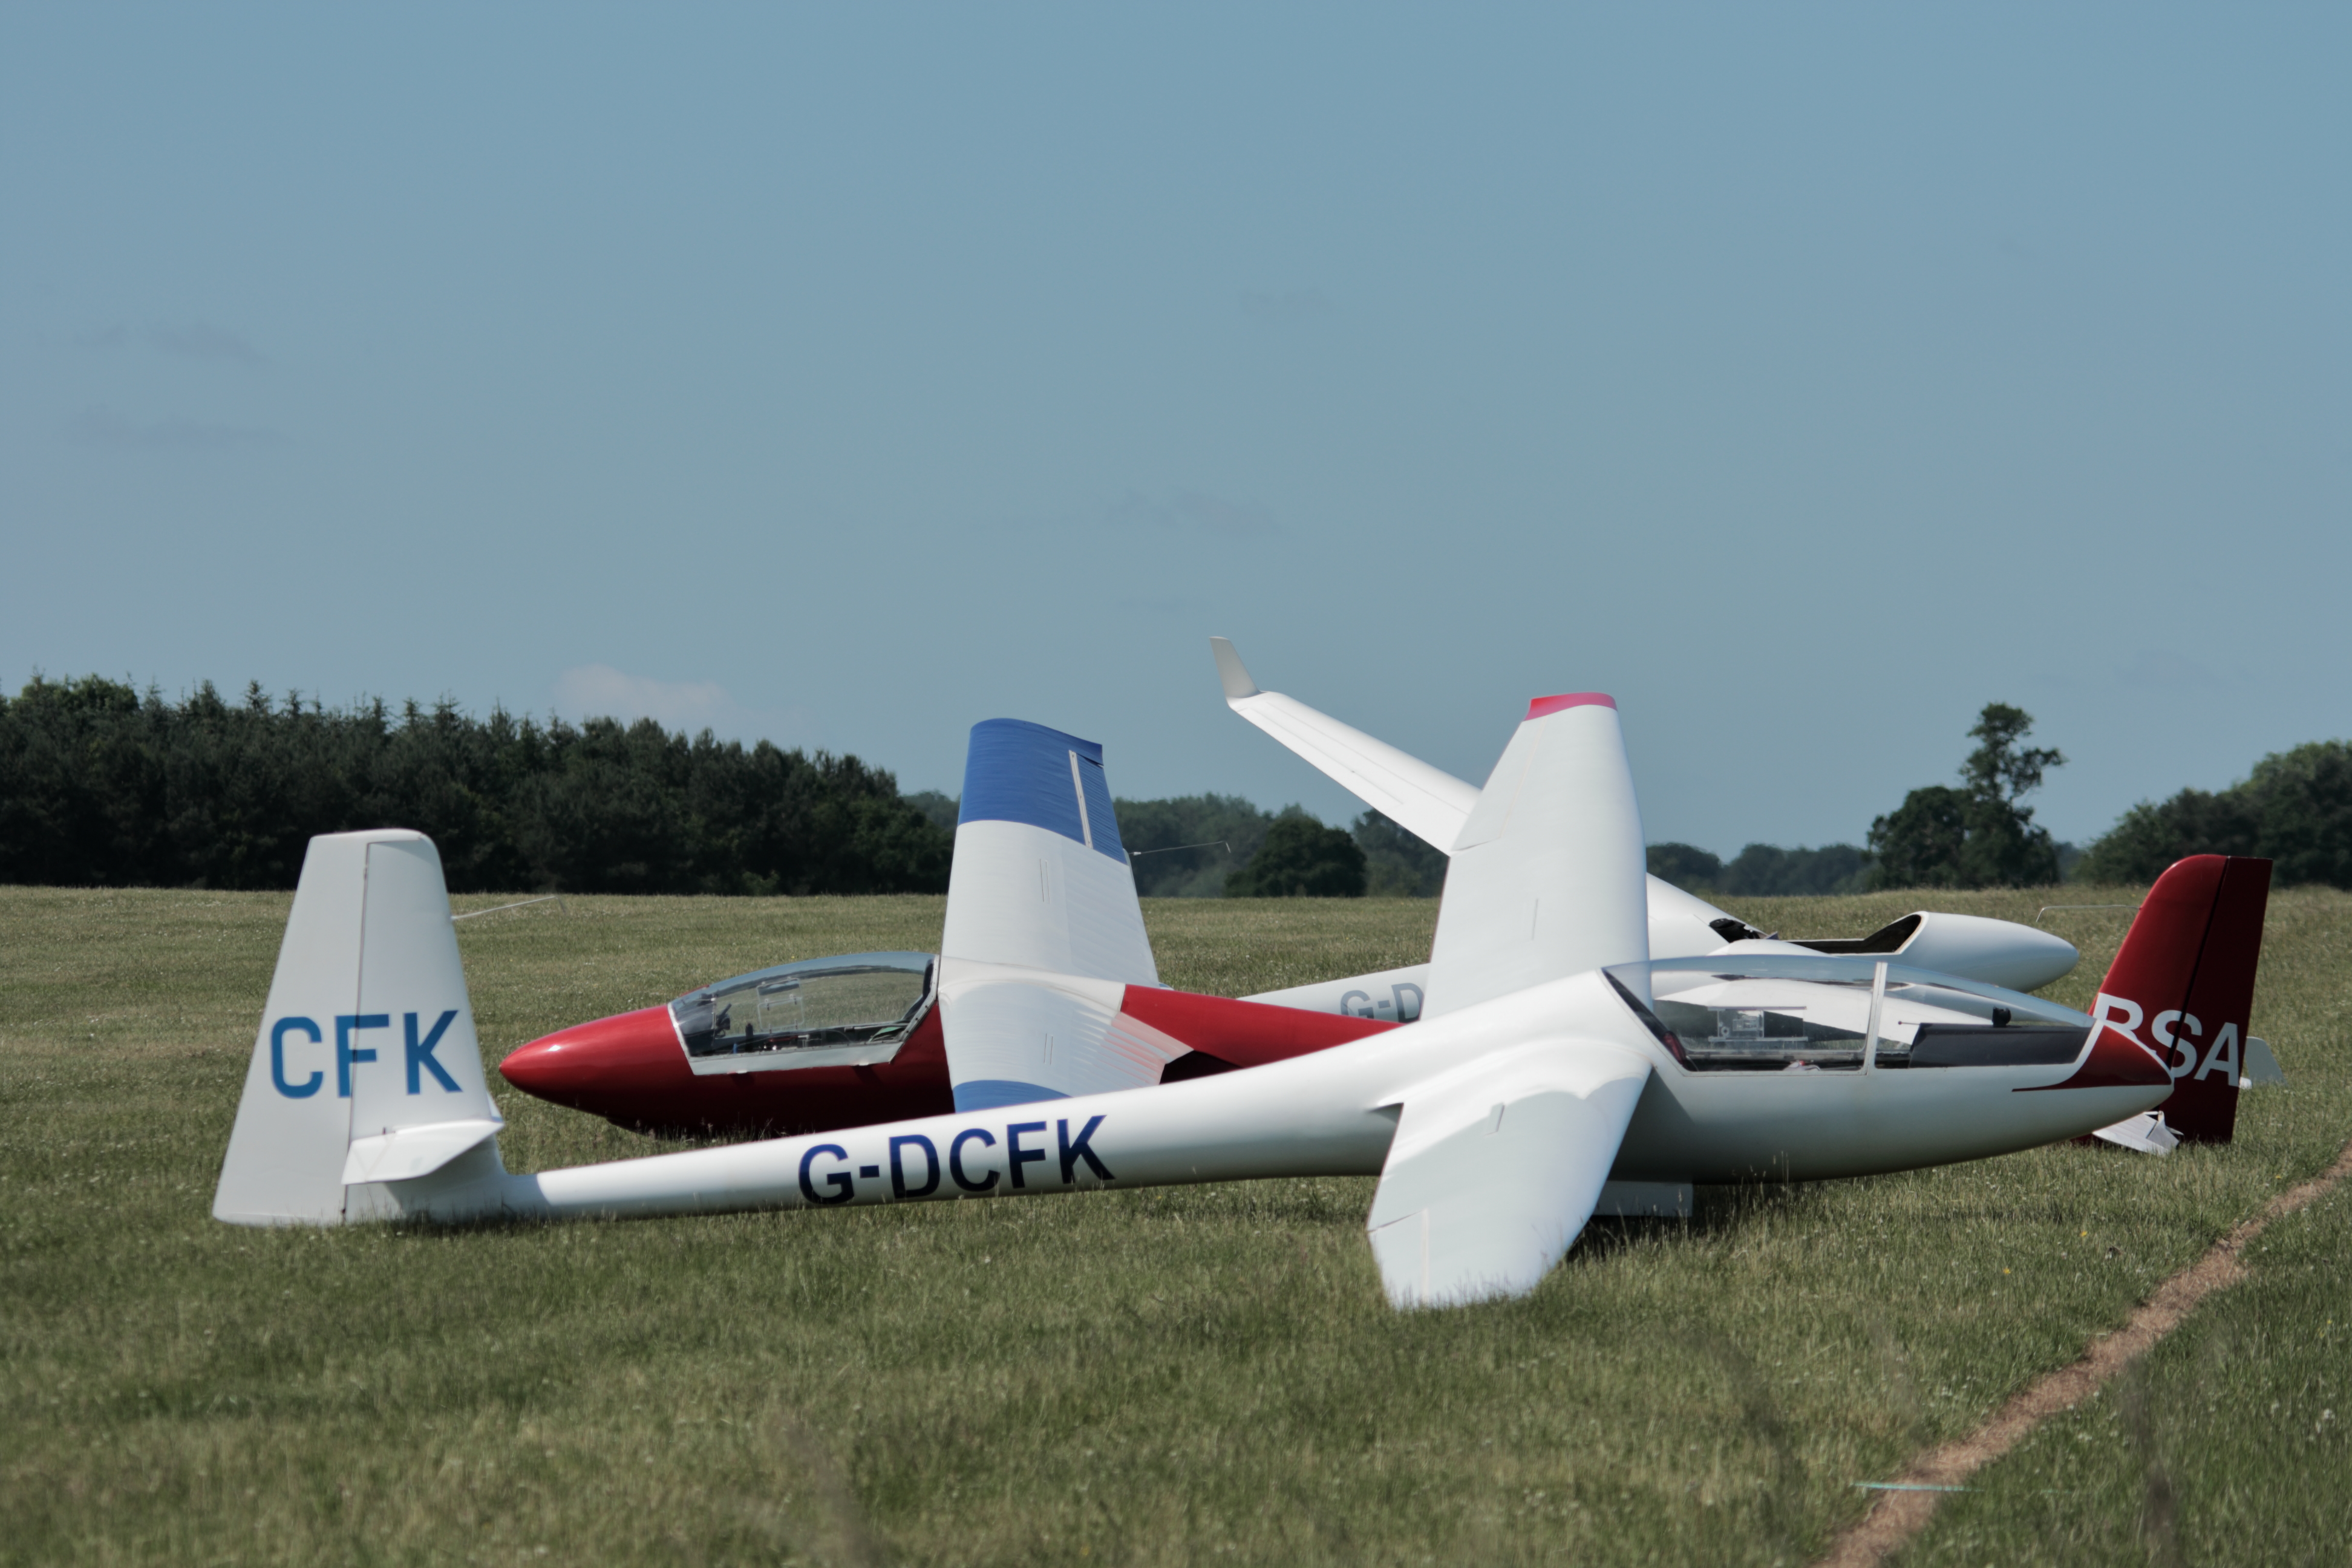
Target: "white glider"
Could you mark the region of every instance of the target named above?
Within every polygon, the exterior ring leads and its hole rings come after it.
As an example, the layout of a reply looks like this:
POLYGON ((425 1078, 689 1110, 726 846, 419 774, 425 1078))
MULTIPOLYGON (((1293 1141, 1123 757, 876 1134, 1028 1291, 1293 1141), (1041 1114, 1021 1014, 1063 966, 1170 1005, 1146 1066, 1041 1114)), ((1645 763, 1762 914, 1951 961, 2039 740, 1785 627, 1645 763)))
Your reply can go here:
MULTIPOLYGON (((1968 977, 2019 991, 2034 991, 2068 973, 2080 959, 2077 949, 2054 934, 2005 921, 1938 911, 1915 910, 1863 937, 1778 942, 1735 917, 1660 878, 1645 878, 1649 944, 1654 958, 1774 952, 1885 955, 1913 966, 1968 977)), ((1500 826, 1500 814, 1480 811, 1482 790, 1285 694, 1260 689, 1228 638, 1210 638, 1226 703, 1236 713, 1417 837, 1450 855, 1500 826)), ((1368 1016, 1396 1017, 1425 987, 1425 965, 1284 990, 1251 999, 1320 1011, 1355 1011, 1368 1016)), ((1486 787, 1516 787, 1519 775, 1507 753, 1486 787)))
MULTIPOLYGON (((2192 1001, 2219 1026, 2210 1060, 2189 1051, 2197 1082, 2221 1069, 2233 1094, 2244 999, 2197 999, 2189 980, 2210 929, 2243 921, 2228 876, 2197 869, 2135 925, 2094 1017, 1975 981, 1919 972, 1883 956, 1809 953, 1650 961, 1640 824, 1613 702, 1590 695, 1538 700, 1514 736, 1454 856, 1420 1022, 1265 1067, 1157 1087, 1083 1092, 1005 1077, 1050 1096, 892 1123, 521 1175, 503 1170, 435 849, 420 836, 394 831, 322 837, 308 856, 215 1203, 216 1218, 247 1225, 656 1215, 826 1206, 1311 1174, 1379 1174, 1368 1229, 1388 1298, 1399 1308, 1460 1303, 1531 1290, 1581 1231, 1611 1178, 1685 1191, 1691 1182, 1852 1175, 1983 1157, 2081 1134, 2164 1103, 2176 1078, 2137 1029, 2173 1040, 2192 1001), (1778 1029, 1788 1061, 1738 1046, 1738 1036, 1778 1029), (1660 1015, 1679 1008, 1713 1033, 1689 1043, 1660 1015)), ((1029 928, 971 982, 1000 989, 980 1040, 1003 1061, 1054 1062, 1057 1000, 1092 983, 1056 972, 1052 935, 1070 854, 1086 853, 1085 775, 1006 795, 1003 820, 1059 842, 1006 835, 1001 917, 1029 928)))

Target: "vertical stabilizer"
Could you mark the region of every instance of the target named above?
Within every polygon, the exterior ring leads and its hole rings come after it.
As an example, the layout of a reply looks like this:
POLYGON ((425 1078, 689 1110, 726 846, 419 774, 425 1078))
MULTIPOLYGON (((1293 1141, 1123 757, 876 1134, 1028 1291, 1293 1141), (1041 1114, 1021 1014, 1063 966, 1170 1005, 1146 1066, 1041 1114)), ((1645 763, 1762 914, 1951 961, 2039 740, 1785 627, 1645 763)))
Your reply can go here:
POLYGON ((1569 974, 1649 958, 1645 857, 1639 815, 1614 701, 1601 693, 1579 693, 1534 700, 1465 822, 1450 862, 1435 934, 1424 1016, 1436 1016, 1569 974))
POLYGON ((436 849, 422 834, 392 829, 315 837, 309 846, 215 1195, 215 1217, 240 1225, 338 1224, 346 1214, 347 1185, 425 1176, 494 1136, 501 1124, 486 1086, 436 849))
POLYGON ((2272 866, 2267 859, 2210 855, 2187 858, 2168 869, 2150 889, 2103 985, 2094 1013, 2105 1022, 2136 1005, 2143 1013, 2145 1044, 2163 1058, 2176 1088, 2161 1109, 2168 1126, 2184 1142, 2229 1142, 2232 1137, 2272 866))
POLYGON ((961 1110, 1157 1083, 1162 1058, 1110 1049, 1124 986, 1159 984, 1128 857, 1121 844, 1099 744, 1034 723, 1001 718, 976 724, 971 732, 943 934, 940 994, 950 1080, 961 1110))
POLYGON ((2053 1089, 2125 1081, 2151 1059, 2163 1065, 2176 1086, 2160 1109, 2167 1124, 2181 1142, 2229 1142, 2232 1138, 2236 1103, 2247 1058, 2247 1034, 2273 863, 2263 858, 2202 855, 2186 858, 2166 869, 2143 901, 2090 1010, 2095 1021, 2075 1072, 2053 1089))

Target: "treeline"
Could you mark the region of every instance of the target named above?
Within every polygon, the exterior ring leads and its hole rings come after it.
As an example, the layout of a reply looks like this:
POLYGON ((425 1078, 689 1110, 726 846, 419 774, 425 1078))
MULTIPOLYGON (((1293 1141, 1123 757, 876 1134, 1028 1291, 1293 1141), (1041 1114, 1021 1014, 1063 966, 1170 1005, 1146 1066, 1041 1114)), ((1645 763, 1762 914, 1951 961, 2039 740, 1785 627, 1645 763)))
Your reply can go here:
POLYGON ((1296 804, 1271 813, 1236 796, 1206 795, 1150 801, 1118 800, 1120 832, 1133 859, 1139 894, 1157 897, 1247 896, 1434 897, 1442 890, 1447 858, 1375 811, 1365 811, 1348 827, 1328 827, 1296 804))
POLYGON ((2022 799, 2066 760, 2057 750, 2023 747, 2033 720, 2020 709, 1988 704, 1969 734, 1979 743, 1960 766, 1958 785, 1928 785, 1908 792, 1900 807, 1874 820, 1866 849, 1845 844, 1793 851, 1751 843, 1731 863, 1687 844, 1664 843, 1648 847, 1651 873, 1696 893, 1750 897, 1849 893, 1872 889, 2018 887, 2069 881, 2146 885, 2183 857, 2202 853, 2256 856, 2273 860, 2273 885, 2324 884, 2352 889, 2352 742, 2317 742, 2263 758, 2247 779, 2217 793, 2188 789, 2164 802, 2141 802, 2086 849, 2054 840, 2022 799))
MULTIPOLYGON (((1434 897, 1442 890, 1447 858, 1376 811, 1365 811, 1347 828, 1328 827, 1296 804, 1271 813, 1241 797, 1208 794, 1156 800, 1115 799, 1121 839, 1130 854, 1139 894, 1145 897, 1308 896, 1434 897)), ((951 833, 959 802, 940 792, 923 792, 908 797, 951 833)))
POLYGON ((2091 846, 2077 874, 2080 879, 2126 883, 2147 882, 2181 857, 2200 852, 2261 856, 2273 860, 2273 883, 2284 887, 2312 882, 2352 889, 2352 743, 2341 740, 2309 743, 2263 758, 2247 779, 2217 793, 2188 789, 2163 802, 2143 802, 2126 813, 2112 830, 2091 846))
POLYGON ((1875 861, 1865 849, 1844 844, 1790 849, 1759 843, 1749 844, 1728 863, 1712 853, 1686 844, 1669 842, 1647 847, 1648 872, 1693 893, 1742 897, 1820 896, 1857 892, 1869 889, 1875 861))
POLYGON ((644 893, 862 893, 945 889, 952 838, 898 793, 892 774, 855 759, 669 733, 653 721, 537 721, 497 710, 478 721, 447 704, 330 708, 248 688, 241 701, 225 700, 209 682, 178 702, 97 678, 53 682, 37 678, 13 700, 0 697, 0 882, 276 889, 293 887, 311 835, 386 826, 416 828, 436 839, 452 890, 556 890, 644 893))
MULTIPOLYGON (((425 831, 438 845, 452 889, 661 893, 851 893, 944 890, 952 852, 956 801, 935 791, 901 797, 892 774, 857 760, 667 732, 658 723, 468 717, 449 704, 330 708, 251 688, 232 702, 207 683, 177 702, 100 679, 35 680, 0 702, 0 883, 289 889, 311 835, 393 825, 425 831)), ((2264 758, 2240 784, 2137 805, 2084 853, 2053 840, 2022 801, 2064 757, 2024 745, 2032 717, 1998 702, 1980 714, 1958 785, 1925 785, 1873 824, 1868 844, 1789 849, 1752 843, 1729 861, 1685 843, 1649 846, 1650 871, 1698 894, 1754 897, 1842 894, 1874 888, 2025 886, 2071 879, 2144 884, 2182 856, 2212 851, 2273 858, 2276 883, 2352 886, 2352 742, 2319 742, 2264 758)), ((1328 828, 1295 805, 1272 813, 1234 795, 1115 802, 1143 896, 1436 896, 1447 858, 1374 811, 1328 828)))

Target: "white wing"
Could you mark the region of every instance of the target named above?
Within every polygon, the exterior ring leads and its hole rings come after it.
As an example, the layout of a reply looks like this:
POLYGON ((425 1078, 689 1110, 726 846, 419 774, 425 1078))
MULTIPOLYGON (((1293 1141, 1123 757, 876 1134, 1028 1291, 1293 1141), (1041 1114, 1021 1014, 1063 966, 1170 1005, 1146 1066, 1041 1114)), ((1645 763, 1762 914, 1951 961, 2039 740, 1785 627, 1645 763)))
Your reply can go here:
POLYGON ((1477 788, 1391 745, 1284 695, 1258 690, 1228 639, 1214 637, 1211 640, 1229 707, 1389 818, 1438 848, 1450 849, 1478 799, 1477 788))
MULTIPOLYGON (((1210 638, 1229 707, 1363 801, 1436 848, 1451 853, 1479 801, 1479 789, 1389 744, 1328 716, 1286 695, 1259 690, 1228 638, 1210 638)), ((1646 878, 1651 952, 1657 956, 1692 956, 1714 951, 1727 940, 1717 921, 1739 925, 1727 912, 1657 878, 1646 878)))
POLYGON ((1538 1043, 1477 1063, 1408 1093, 1367 1226, 1388 1299, 1399 1309, 1441 1306, 1528 1293, 1559 1259, 1592 1215, 1651 1067, 1643 1056, 1622 1046, 1562 1039, 1538 1043))

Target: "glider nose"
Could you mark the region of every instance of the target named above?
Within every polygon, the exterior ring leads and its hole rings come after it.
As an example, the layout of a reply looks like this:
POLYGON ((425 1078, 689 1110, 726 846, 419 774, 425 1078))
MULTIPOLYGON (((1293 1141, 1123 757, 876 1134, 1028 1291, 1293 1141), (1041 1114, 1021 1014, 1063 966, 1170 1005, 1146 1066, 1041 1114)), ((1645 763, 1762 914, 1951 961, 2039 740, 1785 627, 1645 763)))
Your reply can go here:
POLYGON ((514 1087, 556 1104, 604 1113, 606 1102, 623 1100, 686 1074, 688 1068, 667 1005, 656 1005, 560 1030, 519 1047, 499 1064, 500 1074, 514 1087))

